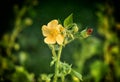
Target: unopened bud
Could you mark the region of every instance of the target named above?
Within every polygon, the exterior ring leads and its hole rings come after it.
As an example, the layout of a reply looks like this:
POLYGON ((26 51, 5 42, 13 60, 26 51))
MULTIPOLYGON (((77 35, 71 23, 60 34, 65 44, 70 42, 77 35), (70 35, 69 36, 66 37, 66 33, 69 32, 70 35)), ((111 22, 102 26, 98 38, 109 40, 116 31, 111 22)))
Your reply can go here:
POLYGON ((14 46, 14 48, 16 51, 20 49, 20 46, 17 42, 14 46))
POLYGON ((78 28, 76 24, 73 28, 73 32, 75 33, 78 32, 78 28))
POLYGON ((86 29, 81 32, 81 34, 83 38, 88 38, 86 37, 90 36, 93 31, 93 29, 91 28, 87 29, 86 29))
POLYGON ((26 26, 29 26, 33 24, 33 22, 31 18, 26 18, 25 21, 24 21, 26 26))
POLYGON ((91 35, 93 31, 93 30, 94 29, 90 28, 88 29, 87 30, 87 35, 91 35))

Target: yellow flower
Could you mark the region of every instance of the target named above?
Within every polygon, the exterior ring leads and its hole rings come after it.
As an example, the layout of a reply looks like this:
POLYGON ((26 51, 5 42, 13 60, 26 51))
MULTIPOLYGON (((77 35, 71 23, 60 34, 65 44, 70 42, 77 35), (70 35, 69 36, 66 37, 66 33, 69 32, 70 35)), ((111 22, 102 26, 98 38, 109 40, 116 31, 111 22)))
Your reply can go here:
POLYGON ((55 44, 56 42, 60 45, 63 43, 64 39, 64 34, 63 33, 65 30, 61 24, 58 24, 58 20, 54 20, 50 21, 47 25, 43 25, 42 27, 42 30, 43 36, 47 37, 44 39, 44 41, 45 43, 50 44, 55 44))

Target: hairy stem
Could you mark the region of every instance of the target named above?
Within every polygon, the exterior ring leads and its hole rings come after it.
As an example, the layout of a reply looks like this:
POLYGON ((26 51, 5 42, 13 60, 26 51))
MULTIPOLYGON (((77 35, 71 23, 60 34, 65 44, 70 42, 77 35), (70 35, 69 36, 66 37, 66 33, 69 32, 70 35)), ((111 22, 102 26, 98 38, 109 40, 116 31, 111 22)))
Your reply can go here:
POLYGON ((58 78, 59 71, 59 67, 60 59, 62 50, 62 46, 61 44, 58 52, 57 59, 57 60, 55 64, 55 73, 53 82, 57 82, 58 78))
POLYGON ((55 58, 56 56, 56 52, 54 46, 52 46, 52 54, 55 58))

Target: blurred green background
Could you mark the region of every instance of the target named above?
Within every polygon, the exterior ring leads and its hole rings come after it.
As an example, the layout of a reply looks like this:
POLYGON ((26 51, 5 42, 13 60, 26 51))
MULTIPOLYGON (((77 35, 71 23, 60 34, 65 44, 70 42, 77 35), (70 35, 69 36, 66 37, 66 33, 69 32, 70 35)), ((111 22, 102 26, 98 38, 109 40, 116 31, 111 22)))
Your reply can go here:
MULTIPOLYGON (((120 38, 119 40, 120 32, 120 9, 119 0, 5 0, 0 2, 1 8, 1 12, 0 41, 0 82, 43 82, 40 76, 45 73, 46 74, 54 72, 54 67, 50 67, 50 62, 52 59, 51 51, 48 47, 44 42, 44 38, 42 34, 41 29, 42 25, 46 24, 50 21, 54 19, 59 19, 62 21, 69 15, 73 12, 73 18, 74 22, 78 24, 79 30, 82 30, 86 28, 93 28, 94 30, 91 36, 83 40, 76 40, 71 43, 64 48, 62 54, 61 60, 72 64, 73 68, 83 75, 83 82, 120 82, 120 38)), ((66 82, 81 82, 77 78, 69 76, 66 78, 66 82)))

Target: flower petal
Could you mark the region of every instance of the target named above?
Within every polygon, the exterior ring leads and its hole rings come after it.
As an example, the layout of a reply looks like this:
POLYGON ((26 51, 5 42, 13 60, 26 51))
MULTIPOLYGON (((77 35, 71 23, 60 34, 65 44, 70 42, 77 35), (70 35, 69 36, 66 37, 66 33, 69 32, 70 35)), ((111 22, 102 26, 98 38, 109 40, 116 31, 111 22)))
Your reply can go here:
POLYGON ((60 34, 56 37, 56 39, 57 43, 61 45, 62 44, 64 40, 64 36, 60 34))
POLYGON ((56 28, 57 24, 58 26, 58 21, 57 20, 53 20, 49 22, 47 26, 50 28, 56 28))
POLYGON ((50 33, 48 27, 45 25, 43 25, 42 28, 42 32, 44 36, 48 36, 50 33))
POLYGON ((49 36, 45 38, 44 41, 45 43, 50 44, 55 44, 56 42, 55 38, 51 36, 49 36))
POLYGON ((63 32, 64 30, 63 26, 60 24, 58 25, 57 26, 57 30, 58 28, 60 32, 63 32))

